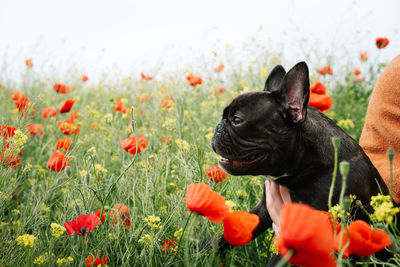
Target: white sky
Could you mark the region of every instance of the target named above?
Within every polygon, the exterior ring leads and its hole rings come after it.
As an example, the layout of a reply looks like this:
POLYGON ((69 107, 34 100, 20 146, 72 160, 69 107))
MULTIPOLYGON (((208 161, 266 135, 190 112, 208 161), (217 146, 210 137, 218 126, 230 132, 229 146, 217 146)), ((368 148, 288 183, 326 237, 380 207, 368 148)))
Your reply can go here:
MULTIPOLYGON (((389 59, 400 53, 400 1, 395 0, 377 1, 368 0, 350 1, 314 1, 208 0, 197 1, 183 0, 54 0, 0 0, 0 72, 14 75, 25 70, 25 58, 33 58, 36 70, 50 74, 60 72, 75 63, 91 77, 117 67, 121 73, 151 73, 163 61, 162 71, 167 72, 188 65, 196 65, 200 58, 209 56, 212 51, 222 51, 226 44, 236 47, 239 54, 243 42, 251 42, 251 36, 255 37, 257 42, 270 46, 272 50, 283 50, 285 58, 289 63, 304 60, 306 48, 319 50, 324 57, 342 55, 350 52, 356 58, 361 51, 375 51, 374 42, 376 37, 388 37, 391 42, 387 48, 381 51, 381 57, 389 59), (305 38, 307 46, 300 48, 299 43, 300 38, 305 38)), ((309 58, 309 63, 317 65, 326 63, 327 58, 309 58)))

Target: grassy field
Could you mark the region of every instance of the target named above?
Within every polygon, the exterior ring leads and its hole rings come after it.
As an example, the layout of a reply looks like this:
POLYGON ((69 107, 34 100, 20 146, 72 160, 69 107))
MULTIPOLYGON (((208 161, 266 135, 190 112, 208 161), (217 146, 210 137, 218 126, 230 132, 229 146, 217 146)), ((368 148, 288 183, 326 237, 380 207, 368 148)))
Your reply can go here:
MULTIPOLYGON (((265 62, 255 62, 247 68, 228 71, 222 67, 206 66, 202 76, 203 84, 191 86, 185 77, 188 73, 162 80, 144 76, 124 77, 113 83, 99 83, 85 82, 78 78, 60 81, 35 72, 35 65, 29 66, 16 89, 11 82, 0 82, 0 125, 14 126, 21 132, 11 138, 0 137, 0 153, 18 155, 20 162, 15 166, 3 159, 0 166, 0 266, 68 266, 85 266, 84 262, 91 255, 108 256, 107 266, 220 266, 221 262, 226 266, 264 266, 272 254, 272 231, 267 232, 245 246, 237 247, 221 256, 214 249, 204 250, 202 244, 205 239, 220 236, 223 232, 222 224, 215 224, 200 216, 190 213, 185 204, 185 191, 188 184, 204 182, 208 184, 221 195, 235 203, 234 210, 249 210, 257 204, 262 194, 263 177, 228 177, 223 183, 214 183, 207 175, 208 168, 218 164, 219 157, 211 150, 210 140, 224 108, 233 97, 243 92, 262 90, 268 73, 278 61, 273 55, 267 55, 265 62), (49 159, 56 151, 55 146, 58 140, 67 136, 61 132, 58 121, 68 120, 75 110, 77 116, 73 120, 79 130, 79 134, 70 134, 71 144, 67 151, 61 150, 71 165, 60 171, 54 171, 47 167, 49 159), (85 236, 68 235, 61 226, 83 214, 92 214, 103 207, 108 217, 85 236), (121 147, 120 141, 134 134, 148 140, 147 146, 134 156, 121 147), (58 111, 67 98, 77 100, 70 111, 46 119, 41 116, 42 109, 52 107, 58 111), (20 105, 21 113, 12 97, 15 92, 23 92, 30 100, 29 106, 20 105), (67 94, 57 93, 54 89, 55 83, 64 83, 71 89, 67 94), (28 124, 43 124, 35 135, 31 135, 27 128, 28 124), (171 249, 166 249, 165 238, 175 242, 171 249), (134 131, 131 123, 132 113, 130 106, 134 106, 134 131)), ((334 106, 325 113, 356 139, 360 137, 369 96, 377 77, 385 65, 360 60, 352 65, 361 67, 363 72, 358 77, 350 67, 344 79, 331 75, 322 75, 311 69, 311 83, 319 80, 327 85, 334 106), (356 77, 366 78, 357 82, 356 77)), ((77 78, 85 73, 73 73, 77 78)))

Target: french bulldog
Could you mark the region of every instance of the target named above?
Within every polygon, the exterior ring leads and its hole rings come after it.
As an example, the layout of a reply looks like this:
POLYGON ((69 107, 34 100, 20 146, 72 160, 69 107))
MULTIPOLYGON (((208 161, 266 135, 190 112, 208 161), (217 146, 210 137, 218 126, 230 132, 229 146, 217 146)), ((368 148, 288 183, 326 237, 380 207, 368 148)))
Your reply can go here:
MULTIPOLYGON (((388 188, 371 162, 358 143, 347 134, 330 119, 314 107, 308 105, 310 87, 309 78, 309 71, 306 62, 300 62, 287 72, 280 64, 274 68, 268 77, 263 91, 245 93, 238 96, 224 109, 221 122, 217 126, 211 142, 213 150, 223 158, 219 162, 219 166, 231 175, 264 175, 274 179, 278 184, 286 186, 289 190, 292 201, 307 204, 319 210, 328 210, 328 197, 332 180, 332 176, 334 165, 334 148, 331 141, 333 137, 340 138, 341 142, 338 158, 340 162, 344 160, 349 162, 350 166, 345 195, 355 194, 368 212, 373 212, 370 203, 370 197, 379 193, 388 194, 388 188)), ((262 233, 273 224, 266 208, 265 187, 263 195, 258 205, 249 212, 259 216, 260 222, 253 232, 253 239, 262 233)), ((342 178, 338 171, 333 193, 332 204, 338 204, 342 178)), ((357 209, 353 217, 368 221, 368 217, 361 209, 357 209)), ((220 242, 220 251, 230 247, 222 238, 220 242)))

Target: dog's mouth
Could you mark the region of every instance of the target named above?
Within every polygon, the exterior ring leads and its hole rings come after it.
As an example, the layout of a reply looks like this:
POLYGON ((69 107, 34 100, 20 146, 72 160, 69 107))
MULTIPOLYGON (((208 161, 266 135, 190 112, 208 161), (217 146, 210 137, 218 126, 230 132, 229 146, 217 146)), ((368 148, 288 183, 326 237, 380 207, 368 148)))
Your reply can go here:
POLYGON ((265 158, 266 154, 264 153, 257 153, 244 157, 246 158, 240 159, 232 159, 222 158, 220 161, 221 164, 226 165, 230 165, 235 167, 239 167, 252 165, 260 161, 265 158))

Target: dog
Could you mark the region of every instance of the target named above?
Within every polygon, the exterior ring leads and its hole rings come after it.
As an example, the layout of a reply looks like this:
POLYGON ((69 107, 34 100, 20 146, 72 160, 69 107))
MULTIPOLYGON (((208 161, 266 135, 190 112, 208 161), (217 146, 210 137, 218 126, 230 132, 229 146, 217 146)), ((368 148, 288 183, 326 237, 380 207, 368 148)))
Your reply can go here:
MULTIPOLYGON (((232 175, 263 175, 271 177, 279 184, 288 187, 292 201, 307 204, 319 210, 328 210, 328 199, 334 166, 334 148, 331 141, 333 137, 340 138, 341 142, 338 154, 339 162, 345 160, 349 162, 350 166, 345 195, 355 194, 367 211, 371 213, 370 197, 379 193, 388 194, 388 188, 366 154, 354 139, 347 134, 330 119, 314 107, 308 105, 310 84, 308 65, 304 62, 300 62, 287 72, 281 65, 276 66, 267 78, 263 91, 245 93, 238 96, 224 109, 221 122, 217 125, 211 142, 213 150, 223 158, 219 162, 219 166, 228 173, 232 175)), ((262 198, 256 207, 249 212, 259 216, 260 222, 253 232, 253 239, 272 226, 272 221, 266 208, 265 187, 262 198)), ((338 204, 342 178, 339 173, 336 178, 332 200, 333 204, 338 204)), ((368 216, 360 209, 356 209, 354 217, 360 219, 368 221, 368 216)), ((220 241, 220 251, 224 250, 230 246, 222 237, 220 241)))

